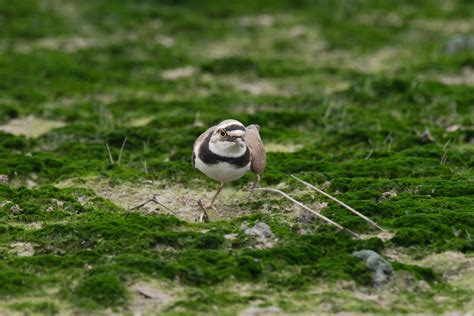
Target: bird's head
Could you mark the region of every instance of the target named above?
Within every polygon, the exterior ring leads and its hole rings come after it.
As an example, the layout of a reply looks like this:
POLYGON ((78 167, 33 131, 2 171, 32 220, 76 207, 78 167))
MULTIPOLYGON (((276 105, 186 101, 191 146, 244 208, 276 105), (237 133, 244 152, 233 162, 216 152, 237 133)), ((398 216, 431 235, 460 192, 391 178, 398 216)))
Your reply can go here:
POLYGON ((225 120, 217 125, 213 132, 210 140, 210 144, 217 153, 224 156, 238 156, 242 154, 246 150, 246 146, 245 142, 243 138, 245 134, 246 130, 245 126, 237 120, 225 120))

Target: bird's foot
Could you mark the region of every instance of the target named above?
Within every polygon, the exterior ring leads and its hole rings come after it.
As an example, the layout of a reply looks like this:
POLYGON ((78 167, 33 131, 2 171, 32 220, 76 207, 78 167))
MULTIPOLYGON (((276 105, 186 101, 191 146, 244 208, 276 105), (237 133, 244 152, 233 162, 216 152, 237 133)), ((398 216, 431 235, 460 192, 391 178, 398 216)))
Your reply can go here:
POLYGON ((249 182, 243 186, 242 190, 246 192, 251 192, 253 189, 253 182, 249 182))
POLYGON ((260 187, 260 183, 258 181, 254 181, 256 182, 253 182, 250 189, 252 190, 256 189, 260 187))
POLYGON ((209 209, 216 210, 216 208, 213 204, 209 203, 203 206, 204 209, 209 209))
POLYGON ((259 182, 250 182, 242 189, 245 191, 252 192, 252 191, 260 186, 259 182))

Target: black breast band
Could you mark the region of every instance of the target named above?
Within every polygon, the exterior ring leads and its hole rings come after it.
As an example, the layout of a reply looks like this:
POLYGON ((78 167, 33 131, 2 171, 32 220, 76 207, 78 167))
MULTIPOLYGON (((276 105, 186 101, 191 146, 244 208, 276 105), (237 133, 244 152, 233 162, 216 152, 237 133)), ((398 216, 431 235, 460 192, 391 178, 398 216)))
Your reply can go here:
POLYGON ((250 161, 250 154, 249 149, 247 146, 245 153, 238 157, 224 157, 216 154, 212 152, 209 148, 209 144, 212 133, 210 133, 203 142, 199 152, 199 157, 204 163, 209 164, 216 164, 222 162, 226 162, 232 165, 237 168, 242 168, 246 166, 250 161))

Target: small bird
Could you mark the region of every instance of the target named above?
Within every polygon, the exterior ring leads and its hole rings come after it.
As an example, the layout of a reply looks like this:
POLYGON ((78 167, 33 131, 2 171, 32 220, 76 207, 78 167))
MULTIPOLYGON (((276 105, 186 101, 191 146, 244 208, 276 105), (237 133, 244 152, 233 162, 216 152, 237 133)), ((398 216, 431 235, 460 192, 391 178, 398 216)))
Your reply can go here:
POLYGON ((256 176, 253 186, 254 188, 258 186, 263 172, 266 165, 266 156, 264 147, 259 134, 260 126, 253 124, 246 127, 240 122, 232 119, 228 119, 223 121, 217 125, 211 127, 198 137, 193 146, 192 162, 192 166, 198 169, 210 178, 220 182, 220 186, 213 198, 204 208, 214 208, 214 203, 225 184, 241 178, 248 171, 253 172, 256 176))

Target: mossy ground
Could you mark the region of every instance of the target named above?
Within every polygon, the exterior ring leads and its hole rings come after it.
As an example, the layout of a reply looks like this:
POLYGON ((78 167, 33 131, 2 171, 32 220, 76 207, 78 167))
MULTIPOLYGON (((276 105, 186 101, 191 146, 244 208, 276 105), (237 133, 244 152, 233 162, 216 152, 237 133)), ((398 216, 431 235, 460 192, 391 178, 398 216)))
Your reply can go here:
POLYGON ((231 2, 171 1, 24 1, 0 1, 0 175, 8 175, 8 182, 0 185, 0 292, 2 311, 51 314, 106 310, 132 313, 137 310, 174 314, 205 313, 236 314, 245 309, 272 306, 287 312, 426 312, 465 311, 474 309, 472 280, 474 243, 474 88, 469 77, 474 66, 474 52, 468 48, 451 54, 445 51, 452 36, 474 33, 474 7, 470 1, 241 1, 231 2), (228 118, 261 125, 263 141, 271 146, 263 186, 286 185, 285 189, 309 205, 323 199, 304 189, 288 176, 293 173, 314 184, 331 183, 327 190, 389 230, 394 238, 383 238, 367 224, 331 202, 322 213, 369 238, 357 241, 320 223, 304 224, 298 223, 298 210, 274 195, 251 195, 241 190, 252 176, 243 177, 224 192, 210 224, 194 224, 197 197, 209 195, 216 185, 189 165, 193 140, 209 125, 228 118), (389 257, 398 273, 393 283, 380 293, 370 288, 370 272, 350 255, 354 250, 370 248, 389 257), (279 240, 273 248, 255 249, 239 228, 244 221, 250 225, 259 221, 268 223, 279 240), (127 210, 153 192, 178 214, 127 210), (454 253, 451 260, 464 262, 448 273, 424 259, 454 253), (133 287, 142 281, 166 296, 166 300, 142 298, 133 287), (126 137, 126 144, 119 164, 117 156, 126 137), (109 145, 114 162, 110 162, 105 144, 109 145), (235 233, 233 240, 223 237, 235 233))

